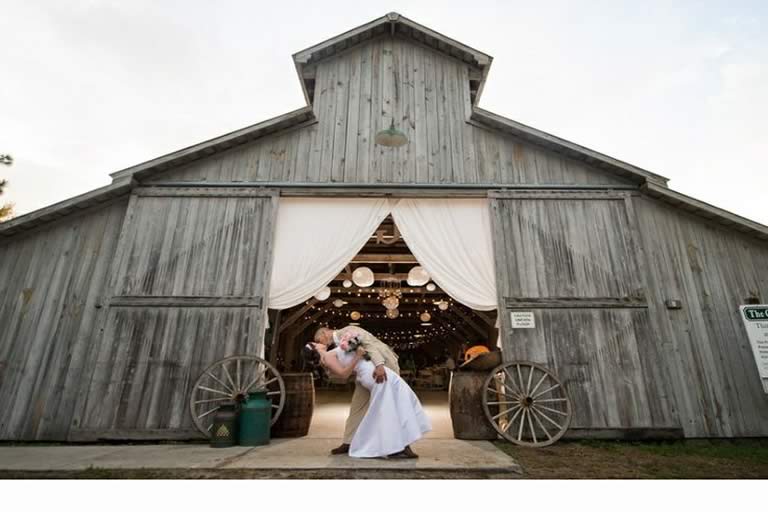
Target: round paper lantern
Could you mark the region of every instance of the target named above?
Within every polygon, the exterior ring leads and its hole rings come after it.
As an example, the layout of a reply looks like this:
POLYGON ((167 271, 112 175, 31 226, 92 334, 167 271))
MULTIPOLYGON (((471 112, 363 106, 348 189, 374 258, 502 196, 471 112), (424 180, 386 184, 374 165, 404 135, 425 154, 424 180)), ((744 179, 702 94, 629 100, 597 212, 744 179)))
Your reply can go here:
POLYGON ((387 318, 392 319, 396 319, 399 315, 400 314, 398 309, 387 309, 386 314, 387 318))
POLYGON ((442 311, 444 311, 448 309, 449 305, 446 301, 441 301, 440 303, 439 301, 438 308, 442 311))
POLYGON ((399 305, 399 300, 397 297, 393 296, 389 296, 382 301, 382 303, 387 310, 392 310, 396 309, 399 305))
POLYGON ((407 278, 407 284, 411 286, 421 286, 426 284, 431 279, 428 273, 422 266, 414 266, 409 272, 407 278))
POLYGON ((348 303, 346 302, 341 299, 336 299, 333 303, 333 304, 336 308, 340 308, 346 304, 348 303))
POLYGON ((359 320, 361 318, 361 314, 357 311, 352 311, 350 314, 350 318, 355 321, 359 320))
POLYGON ((433 283, 431 282, 426 285, 426 289, 431 292, 436 290, 436 285, 433 283))
POLYGON ((366 267, 357 267, 353 272, 352 276, 352 280, 357 286, 362 287, 367 287, 371 286, 374 282, 374 273, 370 268, 366 267))
POLYGON ((419 317, 422 322, 428 322, 431 320, 431 316, 430 313, 426 312, 424 312, 419 317))
POLYGON ((330 287, 326 286, 325 287, 319 290, 313 297, 320 301, 324 301, 328 299, 331 295, 331 291, 330 287))
POLYGON ((350 288, 352 285, 353 284, 351 280, 347 279, 345 280, 344 280, 342 284, 344 288, 350 288))

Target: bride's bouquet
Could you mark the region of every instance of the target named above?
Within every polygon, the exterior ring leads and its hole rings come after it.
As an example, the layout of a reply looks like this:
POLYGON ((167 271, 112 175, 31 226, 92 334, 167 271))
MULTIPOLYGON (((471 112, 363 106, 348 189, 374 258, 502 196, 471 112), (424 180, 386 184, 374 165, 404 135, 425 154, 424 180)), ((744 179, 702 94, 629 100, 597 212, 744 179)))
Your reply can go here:
MULTIPOLYGON (((345 352, 349 353, 356 352, 358 349, 363 347, 362 342, 358 335, 351 333, 344 333, 339 341, 339 347, 345 352)), ((364 360, 370 361, 371 359, 370 355, 366 351, 363 355, 364 360)))

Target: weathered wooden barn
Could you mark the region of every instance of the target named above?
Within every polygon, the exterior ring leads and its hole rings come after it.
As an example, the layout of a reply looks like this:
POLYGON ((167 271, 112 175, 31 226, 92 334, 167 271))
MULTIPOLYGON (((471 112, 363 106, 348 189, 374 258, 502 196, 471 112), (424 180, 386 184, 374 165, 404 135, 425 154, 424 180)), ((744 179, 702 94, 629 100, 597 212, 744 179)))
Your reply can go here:
POLYGON ((190 384, 207 364, 233 353, 262 353, 275 216, 282 197, 413 197, 488 198, 493 224, 499 313, 504 358, 536 361, 553 370, 566 385, 574 404, 573 431, 614 437, 628 431, 677 432, 687 437, 768 436, 768 404, 738 312, 738 305, 768 299, 768 228, 669 189, 665 178, 477 107, 493 58, 397 14, 390 14, 293 55, 307 104, 298 110, 115 173, 112 184, 1 224, 0 232, 0 440, 82 440, 106 438, 180 438, 195 432, 186 407, 190 384), (375 145, 373 138, 394 119, 409 141, 397 149, 375 145), (510 329, 510 311, 535 311, 536 329, 510 329))

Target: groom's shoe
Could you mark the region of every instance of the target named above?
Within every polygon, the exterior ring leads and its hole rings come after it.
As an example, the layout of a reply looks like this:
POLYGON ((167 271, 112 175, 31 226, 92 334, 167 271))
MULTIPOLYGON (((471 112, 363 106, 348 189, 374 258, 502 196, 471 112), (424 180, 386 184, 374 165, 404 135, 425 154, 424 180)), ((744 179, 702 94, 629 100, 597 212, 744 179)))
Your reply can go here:
POLYGON ((420 457, 414 452, 413 452, 409 445, 403 450, 393 454, 388 455, 386 458, 389 459, 412 459, 420 457))
POLYGON ((331 450, 331 455, 348 454, 350 445, 345 443, 344 443, 339 446, 331 450))
POLYGON ((405 455, 405 458, 417 458, 419 457, 415 452, 414 453, 410 447, 411 446, 406 446, 402 453, 405 455))

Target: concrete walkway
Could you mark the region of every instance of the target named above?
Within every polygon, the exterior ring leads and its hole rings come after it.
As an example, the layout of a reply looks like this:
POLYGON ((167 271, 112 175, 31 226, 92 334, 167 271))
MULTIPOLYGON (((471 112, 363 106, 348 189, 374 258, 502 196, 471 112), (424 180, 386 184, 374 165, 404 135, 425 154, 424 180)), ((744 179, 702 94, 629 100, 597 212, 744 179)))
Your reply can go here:
POLYGON ((0 446, 0 470, 25 471, 71 471, 92 468, 115 469, 250 469, 315 470, 394 470, 461 471, 508 473, 511 478, 523 472, 515 461, 488 442, 474 441, 424 439, 413 446, 421 458, 409 460, 356 459, 345 456, 331 456, 328 451, 339 443, 338 439, 301 438, 273 440, 269 445, 260 447, 238 447, 214 449, 202 444, 122 445, 0 446))

